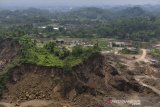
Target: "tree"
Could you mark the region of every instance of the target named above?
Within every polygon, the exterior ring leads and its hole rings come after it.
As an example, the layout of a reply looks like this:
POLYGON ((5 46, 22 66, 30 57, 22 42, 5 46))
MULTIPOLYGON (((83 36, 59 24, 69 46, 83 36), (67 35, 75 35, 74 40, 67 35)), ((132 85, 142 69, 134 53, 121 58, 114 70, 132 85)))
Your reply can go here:
POLYGON ((75 56, 80 56, 83 52, 83 47, 81 46, 76 46, 74 47, 73 47, 72 51, 72 55, 75 56))
POLYGON ((43 47, 49 51, 49 52, 54 53, 54 51, 56 44, 55 42, 50 42, 43 47))

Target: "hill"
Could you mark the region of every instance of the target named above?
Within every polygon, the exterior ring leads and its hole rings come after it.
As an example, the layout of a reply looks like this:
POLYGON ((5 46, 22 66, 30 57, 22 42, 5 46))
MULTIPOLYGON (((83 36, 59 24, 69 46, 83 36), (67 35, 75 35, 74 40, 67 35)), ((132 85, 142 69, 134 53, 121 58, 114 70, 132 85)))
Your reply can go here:
MULTIPOLYGON (((48 107, 52 107, 58 105, 61 107, 67 105, 70 107, 83 107, 87 105, 92 105, 92 107, 104 106, 104 100, 105 96, 115 97, 122 96, 126 97, 130 94, 130 97, 138 96, 139 97, 143 96, 148 97, 146 96, 153 97, 158 95, 152 91, 153 90, 144 87, 139 84, 134 78, 134 76, 125 69, 123 69, 123 75, 119 72, 118 66, 114 66, 118 58, 113 55, 104 55, 100 54, 92 54, 80 63, 72 67, 72 72, 67 70, 61 66, 53 65, 48 66, 44 65, 49 63, 48 62, 39 64, 40 63, 34 63, 29 61, 21 62, 25 60, 20 60, 21 63, 16 64, 11 68, 7 72, 0 76, 1 88, 1 101, 8 103, 12 103, 17 105, 21 104, 29 104, 25 106, 33 105, 32 104, 37 98, 37 101, 47 101, 48 107)), ((22 48, 16 48, 16 45, 12 45, 12 49, 24 49, 23 45, 20 43, 24 43, 25 38, 23 41, 19 42, 21 47, 22 48)), ((8 44, 5 44, 8 40, 4 40, 0 46, 5 48, 9 48, 8 44)), ((9 55, 10 51, 1 51, 5 58, 5 55, 9 55)), ((32 57, 32 52, 27 54, 32 57)), ((26 47, 30 46, 25 44, 26 47)), ((21 50, 20 53, 25 51, 21 50)), ((13 55, 18 55, 17 53, 13 55)), ((0 103, 2 105, 4 103, 0 103)), ((11 57, 6 57, 9 58, 11 57)))

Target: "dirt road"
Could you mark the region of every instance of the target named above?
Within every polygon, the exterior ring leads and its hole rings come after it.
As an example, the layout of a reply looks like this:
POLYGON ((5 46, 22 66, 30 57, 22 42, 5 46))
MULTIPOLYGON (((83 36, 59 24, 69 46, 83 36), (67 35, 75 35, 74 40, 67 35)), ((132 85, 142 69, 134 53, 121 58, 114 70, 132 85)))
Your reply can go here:
POLYGON ((126 59, 128 60, 124 59, 124 61, 128 67, 129 70, 134 70, 135 68, 135 63, 140 62, 142 61, 147 63, 148 62, 150 61, 147 59, 147 50, 145 49, 141 49, 142 53, 141 55, 136 55, 135 57, 137 58, 135 59, 130 60, 126 59))
POLYGON ((146 59, 147 54, 147 50, 145 49, 141 49, 142 51, 142 55, 134 61, 138 62, 142 61, 146 62, 150 62, 146 59))
MULTIPOLYGON (((157 80, 159 79, 152 76, 142 75, 144 76, 135 76, 135 80, 140 84, 145 87, 149 88, 153 91, 159 95, 160 95, 160 90, 159 90, 156 88, 152 86, 148 85, 142 82, 144 81, 141 80, 146 79, 150 79, 157 80)), ((149 62, 149 59, 148 61, 146 57, 147 55, 147 50, 145 49, 140 49, 142 50, 142 54, 141 57, 140 57, 134 61, 138 62, 142 61, 146 62, 149 62)))
POLYGON ((156 79, 158 78, 150 77, 146 75, 147 76, 135 76, 135 80, 141 85, 145 87, 149 88, 160 96, 160 90, 159 90, 152 86, 148 85, 144 83, 143 83, 141 79, 147 78, 156 79))

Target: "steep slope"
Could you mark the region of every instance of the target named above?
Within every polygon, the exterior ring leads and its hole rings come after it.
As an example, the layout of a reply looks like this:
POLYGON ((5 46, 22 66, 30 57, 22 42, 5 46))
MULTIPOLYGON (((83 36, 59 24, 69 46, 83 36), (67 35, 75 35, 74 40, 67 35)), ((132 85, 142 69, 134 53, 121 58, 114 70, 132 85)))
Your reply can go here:
POLYGON ((14 58, 15 58, 18 53, 20 49, 20 45, 19 45, 18 41, 16 41, 12 39, 8 39, 10 38, 4 40, 0 40, 0 73, 2 73, 3 69, 11 62, 12 62, 14 58))
POLYGON ((107 96, 111 97, 126 96, 126 97, 130 95, 130 97, 135 96, 158 96, 151 90, 147 89, 138 84, 132 77, 129 78, 124 75, 120 75, 116 69, 108 63, 109 58, 106 56, 96 54, 91 56, 88 60, 81 64, 73 68, 73 72, 67 72, 62 69, 63 68, 47 67, 39 66, 26 64, 19 66, 15 67, 12 71, 12 77, 9 82, 7 86, 7 90, 3 93, 2 101, 9 102, 23 102, 37 99, 42 100, 49 100, 54 102, 58 102, 62 104, 62 102, 66 102, 65 104, 69 104, 70 106, 77 107, 83 107, 87 105, 95 105, 91 107, 98 107, 104 105, 103 99, 107 96))

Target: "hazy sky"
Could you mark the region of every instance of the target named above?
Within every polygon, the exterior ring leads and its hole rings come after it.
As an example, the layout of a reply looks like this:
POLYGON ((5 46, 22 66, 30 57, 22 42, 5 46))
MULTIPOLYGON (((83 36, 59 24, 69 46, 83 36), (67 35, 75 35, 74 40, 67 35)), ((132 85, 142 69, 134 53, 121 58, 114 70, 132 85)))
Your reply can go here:
POLYGON ((71 5, 76 5, 81 6, 85 5, 83 6, 90 5, 88 6, 93 5, 123 5, 130 4, 134 5, 149 4, 160 4, 160 0, 0 0, 0 6, 48 6, 48 5, 50 6, 61 5, 65 6, 66 4, 66 6, 71 5))

